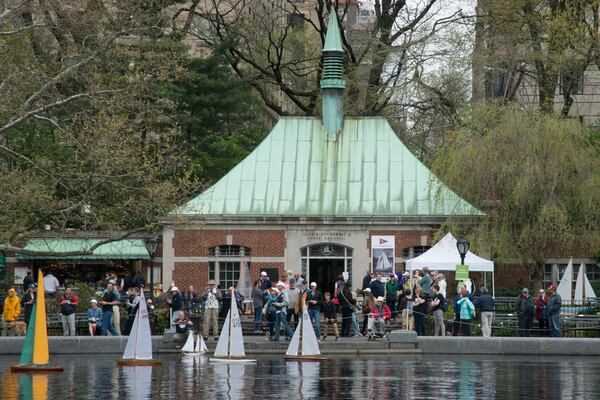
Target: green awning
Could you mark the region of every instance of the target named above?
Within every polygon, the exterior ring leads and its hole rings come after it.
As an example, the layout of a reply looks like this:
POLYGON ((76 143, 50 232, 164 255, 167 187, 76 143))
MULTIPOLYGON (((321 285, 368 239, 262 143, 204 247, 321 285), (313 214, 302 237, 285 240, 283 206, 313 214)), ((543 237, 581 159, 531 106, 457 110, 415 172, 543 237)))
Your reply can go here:
POLYGON ((124 239, 104 244, 96 248, 91 255, 65 255, 65 253, 81 252, 89 249, 95 244, 106 239, 96 238, 92 239, 70 238, 33 238, 28 240, 24 250, 29 251, 26 253, 17 253, 15 257, 19 260, 126 260, 124 259, 146 260, 150 259, 149 254, 142 239, 124 239), (35 254, 29 252, 41 253, 35 254))

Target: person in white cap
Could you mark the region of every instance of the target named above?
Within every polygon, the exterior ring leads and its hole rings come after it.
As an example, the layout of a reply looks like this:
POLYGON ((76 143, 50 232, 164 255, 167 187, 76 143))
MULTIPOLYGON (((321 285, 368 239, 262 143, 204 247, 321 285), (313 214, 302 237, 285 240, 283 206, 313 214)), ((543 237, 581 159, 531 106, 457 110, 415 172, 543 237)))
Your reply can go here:
POLYGON ((272 287, 272 283, 268 275, 265 271, 262 271, 260 275, 261 285, 261 290, 266 294, 268 290, 272 287))
POLYGON ((179 319, 179 313, 183 307, 183 301, 182 296, 177 287, 178 286, 172 286, 170 290, 171 298, 167 300, 167 304, 168 303, 172 311, 172 318, 171 322, 175 321, 179 319))
POLYGON ((306 302, 308 306, 308 313, 311 320, 313 324, 316 336, 318 341, 320 341, 320 336, 321 332, 320 325, 320 314, 322 306, 324 302, 323 296, 321 292, 317 290, 317 286, 316 282, 311 282, 310 286, 310 290, 307 294, 306 298, 306 302))
POLYGON ((377 336, 382 336, 386 333, 384 327, 388 324, 391 318, 391 312, 388 306, 384 304, 385 300, 383 296, 376 297, 376 304, 372 307, 371 311, 373 326, 368 330, 377 336))
POLYGON ((200 297, 200 299, 204 300, 203 334, 205 340, 208 340, 209 331, 212 324, 213 334, 216 340, 218 340, 218 320, 219 302, 222 298, 221 291, 216 286, 216 282, 211 279, 208 282, 206 287, 200 297))
POLYGON ((87 311, 88 325, 90 336, 94 336, 98 333, 98 324, 102 322, 102 310, 97 307, 97 300, 93 298, 90 302, 90 307, 87 311))

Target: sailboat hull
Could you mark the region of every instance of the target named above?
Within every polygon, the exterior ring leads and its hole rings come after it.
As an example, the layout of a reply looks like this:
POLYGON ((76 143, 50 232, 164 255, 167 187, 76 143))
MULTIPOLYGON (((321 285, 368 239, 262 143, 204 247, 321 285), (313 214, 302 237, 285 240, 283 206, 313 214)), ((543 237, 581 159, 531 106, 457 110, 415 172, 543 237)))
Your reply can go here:
POLYGON ((232 357, 211 357, 210 356, 209 361, 215 362, 236 363, 254 363, 258 361, 255 359, 250 359, 243 357, 236 357, 230 356, 232 357))
POLYGON ((163 364, 160 360, 156 360, 152 359, 148 360, 128 359, 119 359, 121 360, 117 360, 116 364, 119 366, 155 366, 163 364))
POLYGON ((35 365, 23 365, 17 364, 10 367, 11 372, 32 373, 40 373, 59 372, 63 372, 65 368, 61 366, 35 365))
POLYGON ((323 361, 329 359, 325 356, 321 355, 295 355, 297 356, 291 355, 287 355, 283 358, 286 360, 295 361, 301 361, 299 362, 306 361, 323 361))

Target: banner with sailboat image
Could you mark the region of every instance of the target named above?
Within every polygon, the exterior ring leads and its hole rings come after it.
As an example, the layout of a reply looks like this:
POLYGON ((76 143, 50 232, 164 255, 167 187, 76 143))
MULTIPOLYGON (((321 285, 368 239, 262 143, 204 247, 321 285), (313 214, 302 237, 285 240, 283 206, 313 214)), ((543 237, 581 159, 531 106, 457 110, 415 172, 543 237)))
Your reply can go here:
POLYGON ((379 273, 386 279, 395 272, 395 236, 381 236, 375 235, 371 237, 371 252, 373 272, 379 273))

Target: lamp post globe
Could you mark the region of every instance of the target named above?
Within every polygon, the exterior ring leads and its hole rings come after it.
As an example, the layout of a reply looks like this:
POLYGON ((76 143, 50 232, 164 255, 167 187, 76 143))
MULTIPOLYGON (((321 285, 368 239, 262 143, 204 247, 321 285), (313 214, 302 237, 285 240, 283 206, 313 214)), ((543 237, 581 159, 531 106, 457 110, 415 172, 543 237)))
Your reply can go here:
POLYGON ((461 265, 464 265, 464 259, 469 249, 470 244, 468 240, 463 236, 461 236, 457 241, 456 245, 458 251, 461 258, 461 265))

